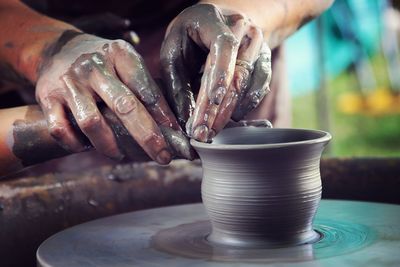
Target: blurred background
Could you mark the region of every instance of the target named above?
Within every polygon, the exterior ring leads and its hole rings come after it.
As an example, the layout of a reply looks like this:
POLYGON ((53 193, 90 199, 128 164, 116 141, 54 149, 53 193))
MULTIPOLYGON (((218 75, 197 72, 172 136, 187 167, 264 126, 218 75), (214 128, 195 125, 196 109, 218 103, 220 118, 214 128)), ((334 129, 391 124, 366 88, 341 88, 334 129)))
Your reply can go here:
POLYGON ((400 73, 399 48, 400 15, 398 9, 400 5, 399 1, 379 0, 336 0, 333 6, 318 19, 308 24, 290 38, 286 43, 288 80, 293 100, 293 127, 304 128, 317 128, 330 131, 334 137, 327 153, 330 156, 400 156, 400 73))

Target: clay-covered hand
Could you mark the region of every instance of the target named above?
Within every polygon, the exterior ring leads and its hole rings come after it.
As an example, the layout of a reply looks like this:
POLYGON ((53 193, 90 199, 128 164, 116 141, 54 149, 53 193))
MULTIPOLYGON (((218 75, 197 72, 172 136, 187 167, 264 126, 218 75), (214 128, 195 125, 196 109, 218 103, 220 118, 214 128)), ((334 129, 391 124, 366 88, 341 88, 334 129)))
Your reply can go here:
POLYGON ((257 106, 269 90, 269 85, 271 78, 271 52, 263 36, 262 30, 252 23, 251 19, 238 11, 222 9, 217 6, 209 4, 198 4, 188 8, 178 15, 170 24, 161 49, 161 58, 162 71, 168 92, 168 99, 181 125, 186 124, 186 131, 192 137, 200 141, 208 141, 226 125, 231 118, 237 121, 243 118, 246 114, 257 106), (194 99, 196 78, 204 70, 196 103, 194 99))
POLYGON ((162 164, 167 164, 171 159, 171 152, 161 131, 159 126, 167 126, 179 131, 180 127, 162 94, 144 65, 144 61, 131 45, 122 40, 107 40, 91 35, 70 31, 63 34, 58 41, 49 51, 40 72, 36 87, 36 97, 46 115, 51 135, 67 149, 74 152, 78 152, 85 149, 75 133, 65 111, 71 111, 79 127, 97 150, 110 157, 118 159, 122 157, 111 129, 97 107, 97 103, 102 101, 115 113, 132 136, 152 159, 162 164))

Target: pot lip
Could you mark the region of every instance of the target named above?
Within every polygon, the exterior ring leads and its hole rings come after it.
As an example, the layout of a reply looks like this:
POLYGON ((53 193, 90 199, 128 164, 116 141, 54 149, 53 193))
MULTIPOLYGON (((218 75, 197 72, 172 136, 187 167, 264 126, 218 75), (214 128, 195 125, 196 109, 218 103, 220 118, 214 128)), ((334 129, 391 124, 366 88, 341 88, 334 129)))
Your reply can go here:
POLYGON ((201 148, 199 149, 220 150, 254 150, 271 148, 290 147, 302 145, 308 145, 320 143, 326 143, 332 139, 331 133, 325 131, 319 130, 310 129, 302 128, 260 128, 252 126, 247 126, 239 128, 251 128, 264 129, 267 131, 283 130, 284 131, 301 131, 312 132, 317 133, 322 135, 320 137, 313 139, 301 141, 290 142, 269 144, 218 144, 206 143, 200 142, 194 139, 190 140, 191 145, 196 149, 201 148))

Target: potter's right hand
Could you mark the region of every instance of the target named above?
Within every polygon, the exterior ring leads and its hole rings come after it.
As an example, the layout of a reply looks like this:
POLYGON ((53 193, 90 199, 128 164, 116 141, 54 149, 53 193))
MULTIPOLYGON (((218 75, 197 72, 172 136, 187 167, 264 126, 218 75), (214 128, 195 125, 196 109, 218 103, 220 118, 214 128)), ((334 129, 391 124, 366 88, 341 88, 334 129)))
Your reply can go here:
POLYGON ((249 112, 256 108, 268 91, 271 78, 271 52, 264 38, 263 31, 245 14, 238 8, 231 9, 216 5, 203 3, 189 7, 179 14, 170 24, 160 54, 162 70, 171 104, 182 126, 186 125, 187 134, 198 141, 209 142, 218 132, 224 128, 231 118, 236 121, 243 119, 249 112), (196 87, 196 78, 203 71, 201 85, 196 87), (199 88, 196 104, 193 97, 197 92, 197 87, 199 88))
POLYGON ((122 157, 111 129, 98 109, 97 102, 103 101, 118 117, 132 136, 147 153, 151 158, 161 164, 168 164, 171 159, 171 152, 158 125, 167 126, 179 131, 180 127, 159 89, 147 70, 141 57, 130 44, 122 40, 107 40, 95 36, 74 31, 66 31, 52 47, 47 50, 38 78, 36 89, 36 97, 46 115, 51 135, 67 149, 73 152, 78 152, 86 149, 76 136, 66 115, 66 111, 70 110, 80 128, 97 150, 110 157, 118 159, 122 157))

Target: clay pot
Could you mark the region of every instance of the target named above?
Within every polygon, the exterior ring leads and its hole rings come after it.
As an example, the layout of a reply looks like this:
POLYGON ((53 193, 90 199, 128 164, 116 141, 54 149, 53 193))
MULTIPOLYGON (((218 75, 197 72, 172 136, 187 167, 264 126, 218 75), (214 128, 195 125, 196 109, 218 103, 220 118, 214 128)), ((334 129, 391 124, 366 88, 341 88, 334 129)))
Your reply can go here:
POLYGON ((330 134, 322 131, 298 129, 276 129, 248 127, 226 129, 214 138, 213 143, 203 143, 192 140, 191 143, 198 153, 201 159, 203 168, 202 198, 212 224, 212 230, 208 238, 210 242, 224 245, 244 247, 281 247, 313 242, 319 239, 319 234, 312 229, 312 222, 321 198, 321 183, 319 167, 321 154, 324 148, 331 138, 330 134))

